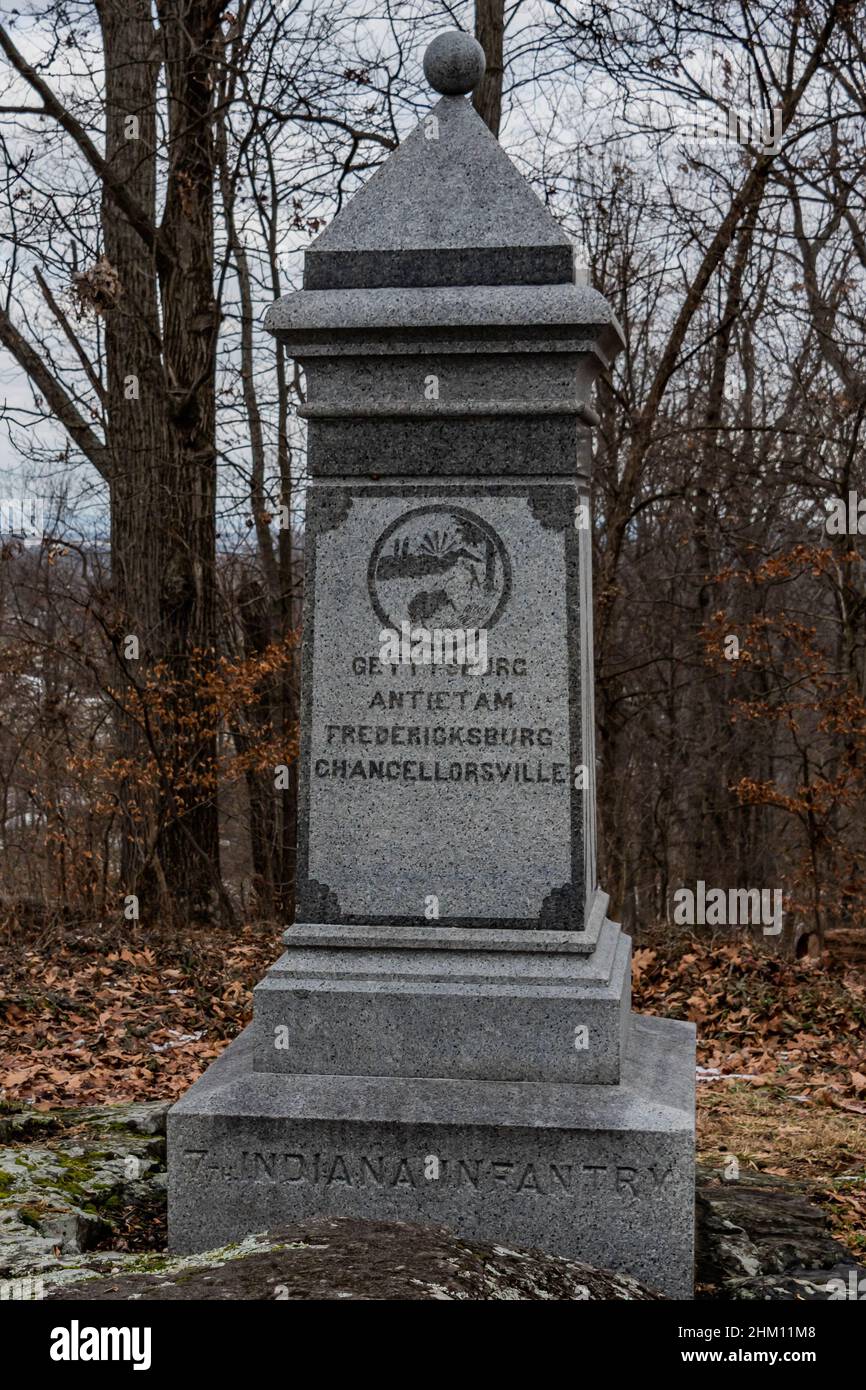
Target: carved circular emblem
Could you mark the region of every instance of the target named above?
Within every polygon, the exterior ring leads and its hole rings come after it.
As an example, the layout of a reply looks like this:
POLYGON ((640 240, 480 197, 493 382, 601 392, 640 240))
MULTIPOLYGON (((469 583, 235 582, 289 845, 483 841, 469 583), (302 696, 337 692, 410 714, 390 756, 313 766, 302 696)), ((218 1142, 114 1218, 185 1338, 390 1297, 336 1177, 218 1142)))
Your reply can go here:
POLYGON ((491 525, 474 513, 462 508, 438 505, 411 509, 393 521, 376 541, 368 566, 368 587, 373 607, 383 626, 399 630, 405 620, 414 627, 479 629, 492 627, 503 612, 511 591, 511 565, 504 543, 491 525))

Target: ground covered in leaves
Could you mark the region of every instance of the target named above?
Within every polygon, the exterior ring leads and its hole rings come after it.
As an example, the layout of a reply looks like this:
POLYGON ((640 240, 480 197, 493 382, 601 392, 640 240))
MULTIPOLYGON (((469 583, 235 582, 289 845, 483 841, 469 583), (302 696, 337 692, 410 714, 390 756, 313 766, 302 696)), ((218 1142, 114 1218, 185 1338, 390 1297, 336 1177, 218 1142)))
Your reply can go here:
POLYGON ((637 1011, 691 1020, 698 1026, 698 1160, 731 1171, 777 1174, 804 1182, 825 1209, 833 1231, 856 1256, 866 1256, 866 940, 854 933, 831 937, 822 959, 785 960, 752 941, 709 940, 668 931, 643 935, 634 953, 634 1006, 637 1011))
POLYGON ((199 930, 185 934, 148 931, 133 924, 122 942, 106 945, 103 933, 77 925, 34 934, 33 929, 8 924, 0 934, 0 1023, 5 1042, 0 1070, 0 1099, 7 1104, 24 1100, 39 1107, 178 1098, 250 1019, 253 987, 280 953, 280 929, 273 924, 246 925, 239 933, 199 930))
MULTIPOLYGON (((695 1021, 698 1029, 699 1158, 716 1167, 737 1164, 741 1171, 776 1173, 807 1182, 826 1209, 834 1231, 855 1254, 866 1255, 866 946, 856 937, 833 938, 823 959, 785 960, 746 940, 712 939, 669 931, 642 934, 634 955, 635 1010, 695 1021)), ((274 924, 249 924, 240 932, 157 933, 133 926, 122 941, 106 944, 103 931, 76 924, 44 931, 7 922, 0 927, 0 1025, 5 1040, 0 1071, 0 1105, 10 1111, 24 1103, 37 1109, 177 1098, 250 1018, 252 988, 280 952, 280 931, 274 924)))

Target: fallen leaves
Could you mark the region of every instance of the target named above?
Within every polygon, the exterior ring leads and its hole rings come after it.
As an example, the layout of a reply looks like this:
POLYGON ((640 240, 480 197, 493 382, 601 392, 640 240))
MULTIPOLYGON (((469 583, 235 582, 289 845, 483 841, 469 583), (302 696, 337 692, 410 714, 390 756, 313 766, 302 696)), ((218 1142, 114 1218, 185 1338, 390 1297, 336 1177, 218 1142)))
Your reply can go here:
POLYGON ((54 1106, 169 1098, 181 1095, 249 1019, 252 987, 279 954, 279 927, 257 923, 229 936, 223 931, 191 931, 188 939, 146 941, 142 927, 124 948, 107 951, 98 932, 77 928, 58 946, 56 940, 44 946, 30 933, 5 941, 0 948, 3 988, 0 994, 0 1015, 4 1036, 3 1061, 0 1065, 0 1095, 6 1104, 30 1103, 43 1110, 54 1106))
MULTIPOLYGON (((124 947, 107 951, 99 933, 78 928, 58 943, 43 944, 31 933, 5 941, 0 948, 3 984, 0 1005, 5 1041, 0 1087, 6 1103, 29 1102, 41 1107, 176 1097, 183 1093, 250 1018, 252 988, 280 953, 278 926, 251 923, 238 932, 191 930, 187 938, 159 939, 136 925, 124 947)), ((669 931, 649 934, 634 950, 634 1008, 641 1012, 690 1019, 698 1024, 698 1058, 706 1084, 698 1089, 714 1103, 729 1088, 783 1096, 791 1113, 842 1111, 854 1125, 866 1109, 866 953, 792 962, 745 940, 725 942, 669 931)))
POLYGON ((706 1080, 779 1087, 819 1105, 866 1113, 863 1097, 866 1092, 866 970, 858 954, 841 950, 834 957, 833 944, 822 960, 789 960, 746 938, 728 942, 668 930, 649 933, 651 943, 634 951, 634 1006, 637 1011, 689 1019, 698 1027, 698 1059, 706 1080))

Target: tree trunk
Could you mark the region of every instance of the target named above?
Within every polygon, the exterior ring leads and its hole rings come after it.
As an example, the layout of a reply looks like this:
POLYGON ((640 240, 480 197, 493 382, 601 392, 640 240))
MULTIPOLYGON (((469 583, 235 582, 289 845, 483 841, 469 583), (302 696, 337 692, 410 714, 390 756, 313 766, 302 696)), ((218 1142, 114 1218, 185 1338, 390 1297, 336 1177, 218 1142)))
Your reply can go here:
POLYGON ((503 76, 504 0, 476 0, 475 11, 475 36, 485 51, 486 63, 485 74, 473 93, 473 106, 498 139, 501 121, 503 76))
MULTIPOLYGON (((160 32, 153 28, 148 0, 99 0, 107 84, 106 157, 152 220, 155 216, 157 80, 162 60, 168 92, 169 160, 165 213, 154 248, 148 248, 107 189, 102 200, 105 253, 117 279, 117 296, 106 312, 107 416, 112 507, 113 630, 126 689, 147 681, 158 662, 165 674, 160 715, 151 725, 148 752, 158 765, 158 786, 149 806, 150 822, 127 827, 123 888, 139 895, 141 916, 164 914, 168 908, 192 919, 211 919, 226 903, 220 887, 216 776, 216 728, 206 727, 201 705, 201 680, 216 652, 215 569, 215 357, 218 317, 213 288, 213 74, 220 51, 219 5, 166 0, 159 4, 160 32), (138 638, 139 659, 125 660, 124 637, 138 638), (138 138, 129 138, 129 116, 138 119, 138 138)), ((143 752, 141 733, 124 724, 124 750, 133 757, 143 752)))

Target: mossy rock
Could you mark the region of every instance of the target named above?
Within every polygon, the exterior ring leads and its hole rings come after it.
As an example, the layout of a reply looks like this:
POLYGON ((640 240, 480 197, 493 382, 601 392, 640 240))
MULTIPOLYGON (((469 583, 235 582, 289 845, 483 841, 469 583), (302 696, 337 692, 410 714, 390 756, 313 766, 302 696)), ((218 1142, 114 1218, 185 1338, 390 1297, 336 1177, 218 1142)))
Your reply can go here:
POLYGON ((141 1103, 46 1112, 21 1111, 1 1116, 0 1129, 6 1144, 0 1151, 0 1279, 55 1270, 59 1261, 78 1256, 111 1239, 116 1221, 130 1204, 140 1203, 146 1212, 165 1206, 165 1119, 169 1102, 141 1103))

